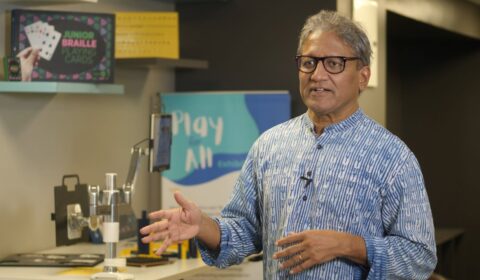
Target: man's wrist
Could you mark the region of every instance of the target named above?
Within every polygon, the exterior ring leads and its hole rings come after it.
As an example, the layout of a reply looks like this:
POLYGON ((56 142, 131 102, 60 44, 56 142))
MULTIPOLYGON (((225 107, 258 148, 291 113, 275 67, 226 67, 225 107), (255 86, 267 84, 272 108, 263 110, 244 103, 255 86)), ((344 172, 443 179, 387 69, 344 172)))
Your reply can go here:
POLYGON ((344 233, 342 237, 343 243, 342 241, 343 246, 341 246, 341 257, 343 257, 351 260, 362 265, 367 265, 367 256, 365 240, 361 236, 344 233))
POLYGON ((220 229, 218 224, 211 218, 207 214, 202 213, 198 234, 196 235, 196 239, 200 241, 210 249, 213 250, 219 250, 220 246, 220 229))
POLYGON ((199 225, 199 231, 197 234, 196 238, 201 239, 203 238, 201 237, 208 237, 208 228, 210 227, 209 223, 211 218, 204 213, 202 211, 201 216, 201 217, 199 225))

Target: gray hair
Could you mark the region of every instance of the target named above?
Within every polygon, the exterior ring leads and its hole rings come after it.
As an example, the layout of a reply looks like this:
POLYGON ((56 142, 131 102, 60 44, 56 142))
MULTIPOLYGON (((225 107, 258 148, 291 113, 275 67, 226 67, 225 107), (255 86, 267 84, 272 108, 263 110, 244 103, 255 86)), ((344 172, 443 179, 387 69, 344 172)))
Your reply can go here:
POLYGON ((349 46, 355 53, 355 55, 359 57, 364 66, 370 65, 370 60, 372 52, 369 40, 363 28, 357 23, 350 19, 335 12, 322 10, 318 13, 308 18, 305 23, 301 31, 298 45, 297 54, 300 54, 303 45, 308 36, 316 31, 333 32, 349 46))

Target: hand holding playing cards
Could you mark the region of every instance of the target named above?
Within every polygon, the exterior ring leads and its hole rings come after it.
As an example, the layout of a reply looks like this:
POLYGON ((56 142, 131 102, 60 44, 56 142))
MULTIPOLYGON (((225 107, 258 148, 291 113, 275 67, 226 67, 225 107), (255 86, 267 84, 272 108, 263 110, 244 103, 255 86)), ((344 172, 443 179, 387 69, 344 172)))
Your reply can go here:
POLYGON ((42 21, 35 21, 37 22, 28 25, 24 27, 24 30, 30 45, 32 47, 36 49, 40 49, 39 56, 46 60, 50 61, 52 58, 56 48, 60 41, 62 35, 60 32, 56 31, 54 26, 42 21))
POLYGON ((38 63, 38 61, 40 58, 39 53, 40 55, 40 49, 35 49, 31 47, 29 47, 22 50, 22 51, 18 53, 17 57, 20 58, 21 74, 22 81, 31 81, 31 77, 33 69, 38 63))

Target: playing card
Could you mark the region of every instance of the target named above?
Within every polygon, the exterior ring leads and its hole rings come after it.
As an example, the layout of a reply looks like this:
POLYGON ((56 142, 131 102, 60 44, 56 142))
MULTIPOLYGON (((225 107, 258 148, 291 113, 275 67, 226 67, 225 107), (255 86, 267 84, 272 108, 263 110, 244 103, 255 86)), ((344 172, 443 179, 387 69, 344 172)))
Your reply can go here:
POLYGON ((42 38, 46 32, 48 27, 51 26, 48 23, 42 22, 38 25, 37 24, 37 29, 36 33, 38 33, 40 38, 42 38))
POLYGON ((48 29, 51 31, 46 31, 43 36, 40 46, 41 50, 39 54, 40 56, 41 57, 49 61, 52 57, 59 42, 61 37, 61 33, 51 28, 48 29))
POLYGON ((38 21, 27 26, 26 25, 24 29, 27 36, 29 42, 32 47, 36 48, 40 48, 41 39, 40 36, 39 31, 43 23, 42 21, 38 21))
POLYGON ((44 24, 42 21, 38 21, 33 25, 34 45, 35 48, 39 48, 41 43, 42 33, 42 32, 44 28, 44 24))
POLYGON ((55 31, 55 30, 54 26, 50 25, 47 23, 46 24, 45 33, 55 31))

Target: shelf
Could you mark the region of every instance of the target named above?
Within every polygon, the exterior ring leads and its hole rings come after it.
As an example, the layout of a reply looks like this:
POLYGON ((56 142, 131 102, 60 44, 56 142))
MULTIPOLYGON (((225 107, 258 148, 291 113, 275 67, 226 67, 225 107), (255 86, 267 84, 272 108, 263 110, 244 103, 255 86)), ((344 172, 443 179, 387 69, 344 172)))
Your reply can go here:
POLYGON ((78 94, 104 94, 119 95, 124 94, 124 86, 116 84, 104 84, 82 83, 58 82, 20 82, 0 81, 0 93, 55 93, 78 94))
POLYGON ((231 0, 155 0, 160 2, 177 3, 202 3, 219 2, 228 2, 231 0))
POLYGON ((135 66, 140 67, 174 67, 178 68, 199 69, 208 69, 208 61, 203 60, 189 59, 180 59, 158 58, 117 58, 116 63, 118 66, 135 67, 135 66))
POLYGON ((67 4, 86 3, 96 3, 99 1, 97 0, 0 0, 0 4, 16 4, 33 5, 54 4, 67 4))

